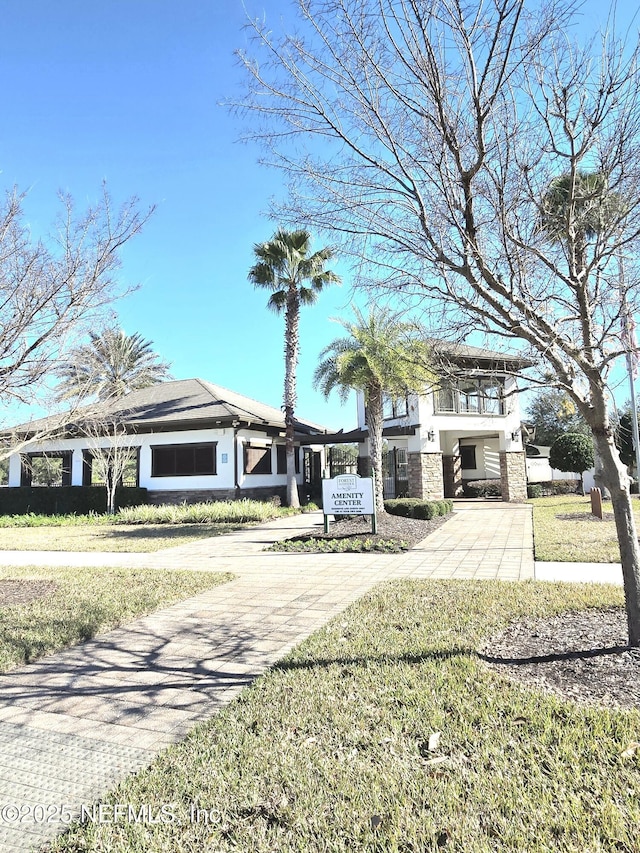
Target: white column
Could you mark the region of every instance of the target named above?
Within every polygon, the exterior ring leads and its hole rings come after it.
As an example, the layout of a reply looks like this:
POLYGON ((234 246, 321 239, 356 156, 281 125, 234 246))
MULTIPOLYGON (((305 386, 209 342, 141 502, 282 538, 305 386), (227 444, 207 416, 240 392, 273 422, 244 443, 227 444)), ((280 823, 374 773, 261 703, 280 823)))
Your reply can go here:
POLYGON ((20 454, 16 453, 9 457, 9 474, 8 485, 11 487, 16 487, 20 486, 21 472, 21 459, 20 454))

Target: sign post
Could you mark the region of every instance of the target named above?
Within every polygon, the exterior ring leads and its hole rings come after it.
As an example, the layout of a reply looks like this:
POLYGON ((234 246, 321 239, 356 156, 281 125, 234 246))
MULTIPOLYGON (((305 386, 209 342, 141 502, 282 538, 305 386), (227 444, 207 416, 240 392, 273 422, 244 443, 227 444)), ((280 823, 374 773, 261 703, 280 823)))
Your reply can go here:
POLYGON ((328 515, 370 515, 372 520, 372 533, 376 534, 377 528, 373 482, 373 478, 362 478, 354 474, 345 474, 329 479, 323 479, 322 486, 324 525, 324 532, 328 533, 329 526, 328 515))

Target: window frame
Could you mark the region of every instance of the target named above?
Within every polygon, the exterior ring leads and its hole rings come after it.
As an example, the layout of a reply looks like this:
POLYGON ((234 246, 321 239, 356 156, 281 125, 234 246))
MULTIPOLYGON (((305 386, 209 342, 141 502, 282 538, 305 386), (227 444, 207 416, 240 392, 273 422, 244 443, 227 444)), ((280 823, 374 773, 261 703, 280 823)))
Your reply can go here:
POLYGON ((256 444, 249 441, 243 445, 243 469, 245 476, 268 476, 273 474, 273 462, 272 445, 256 444), (251 450, 260 451, 264 452, 263 460, 268 460, 268 470, 248 470, 248 452, 251 450))
POLYGON ((54 488, 70 486, 72 479, 72 470, 73 450, 58 450, 56 451, 50 451, 32 452, 21 454, 21 486, 27 486, 37 488, 54 488), (60 482, 53 483, 49 486, 40 484, 33 485, 33 470, 32 463, 34 459, 61 460, 60 473, 60 482))
POLYGON ((218 441, 212 442, 197 442, 151 445, 151 478, 157 478, 211 476, 217 476, 217 449, 218 441), (211 450, 212 454, 213 470, 196 470, 196 450, 211 450), (173 451, 173 471, 159 473, 156 452, 167 453, 173 451), (193 453, 194 471, 180 472, 178 464, 178 450, 183 454, 190 451, 193 453))
POLYGON ((501 417, 507 414, 505 402, 505 377, 480 376, 476 377, 463 377, 455 381, 445 383, 434 392, 434 414, 457 414, 465 416, 480 416, 501 417), (491 391, 495 393, 486 393, 491 391))
MULTIPOLYGON (((286 445, 282 444, 276 444, 276 474, 281 475, 286 475, 287 471, 286 466, 286 445)), ((300 447, 294 447, 295 465, 295 473, 300 474, 300 447)))
POLYGON ((408 394, 403 395, 393 396, 383 392, 383 420, 394 420, 408 417, 409 411, 408 394))

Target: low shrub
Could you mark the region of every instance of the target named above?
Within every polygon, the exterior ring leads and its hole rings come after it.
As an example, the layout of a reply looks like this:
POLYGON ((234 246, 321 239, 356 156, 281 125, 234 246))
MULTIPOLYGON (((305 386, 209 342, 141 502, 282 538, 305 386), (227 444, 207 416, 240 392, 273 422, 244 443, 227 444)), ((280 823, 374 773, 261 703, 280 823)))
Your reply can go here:
POLYGON ((527 497, 531 499, 535 498, 539 498, 543 496, 543 490, 541 484, 528 484, 527 489, 527 497))
POLYGON ((414 498, 407 498, 403 499, 392 499, 385 501, 385 509, 390 514, 399 516, 424 520, 430 520, 439 515, 446 515, 453 510, 453 501, 449 500, 431 501, 426 501, 414 498))
POLYGON ((385 500, 384 503, 385 510, 390 514, 405 517, 414 517, 413 512, 416 505, 422 503, 421 499, 411 498, 400 498, 398 499, 393 499, 385 500))
POLYGON ((465 497, 472 498, 479 498, 501 496, 501 483, 499 479, 484 479, 486 480, 468 481, 463 484, 463 492, 465 497))
POLYGON ((414 507, 413 517, 417 519, 430 520, 439 514, 439 507, 437 507, 436 502, 421 502, 414 507))
POLYGON ((305 539, 294 539, 279 541, 266 548, 267 551, 314 553, 367 553, 371 552, 394 553, 399 553, 409 550, 407 541, 395 539, 379 539, 371 537, 343 538, 330 539, 309 537, 305 539))
POLYGON ((541 490, 539 494, 527 496, 531 497, 542 497, 575 494, 580 494, 580 480, 554 480, 552 481, 544 481, 537 483, 528 485, 528 492, 531 487, 537 487, 541 490))

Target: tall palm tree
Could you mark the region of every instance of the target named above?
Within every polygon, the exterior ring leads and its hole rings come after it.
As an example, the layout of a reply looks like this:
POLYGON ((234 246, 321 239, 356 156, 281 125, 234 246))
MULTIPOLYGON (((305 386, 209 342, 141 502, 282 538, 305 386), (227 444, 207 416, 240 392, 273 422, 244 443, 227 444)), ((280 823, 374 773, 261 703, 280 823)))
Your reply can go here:
POLYGON ((398 397, 410 391, 422 391, 435 377, 429 366, 428 347, 424 342, 416 339, 414 325, 401 320, 397 314, 385 308, 378 308, 366 317, 355 307, 356 322, 337 320, 348 331, 348 336, 335 339, 320 354, 320 362, 314 374, 314 384, 327 397, 336 388, 344 402, 351 390, 363 391, 366 406, 371 466, 375 479, 376 510, 384 513, 382 466, 383 448, 383 407, 384 395, 398 397))
POLYGON ((57 369, 56 375, 61 380, 56 390, 58 399, 80 399, 95 398, 100 401, 121 397, 131 391, 138 390, 170 378, 168 363, 161 360, 152 348, 152 341, 146 340, 139 334, 127 335, 124 331, 113 328, 108 328, 101 332, 89 332, 89 343, 71 349, 68 360, 57 369))
POLYGON ((285 368, 283 405, 285 418, 287 477, 287 502, 290 506, 299 507, 299 500, 295 470, 294 425, 294 415, 296 400, 296 380, 299 351, 299 318, 301 306, 313 304, 316 300, 319 292, 328 284, 340 282, 340 276, 324 267, 334 256, 333 248, 325 247, 311 254, 311 234, 305 230, 287 231, 280 228, 269 241, 254 245, 255 262, 248 274, 249 281, 255 285, 273 291, 266 306, 277 313, 285 313, 285 368))

